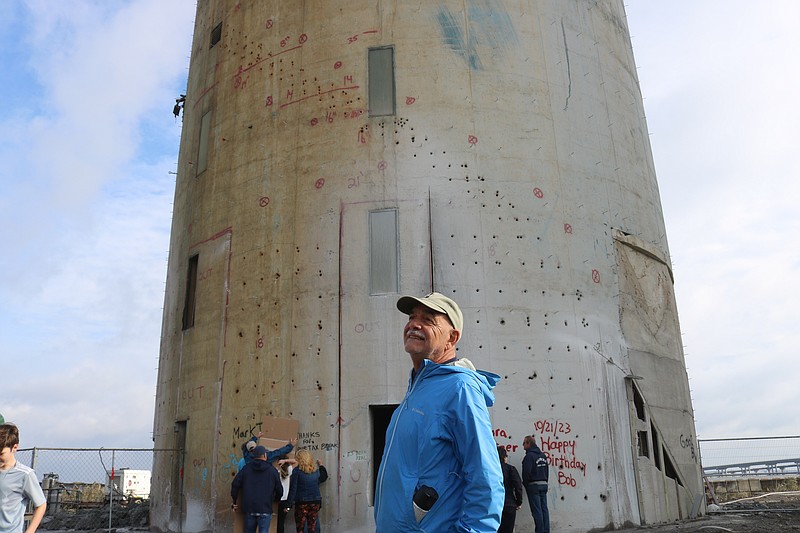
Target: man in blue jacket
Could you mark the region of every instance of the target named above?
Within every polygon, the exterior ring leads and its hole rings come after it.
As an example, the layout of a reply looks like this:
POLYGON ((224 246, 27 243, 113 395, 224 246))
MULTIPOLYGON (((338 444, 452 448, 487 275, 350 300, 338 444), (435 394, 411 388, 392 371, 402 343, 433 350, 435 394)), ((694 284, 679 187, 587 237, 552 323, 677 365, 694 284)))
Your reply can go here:
POLYGON ((237 473, 232 482, 231 486, 232 508, 238 510, 241 489, 241 507, 245 517, 245 533, 255 533, 257 526, 259 533, 268 533, 273 509, 273 502, 279 502, 283 494, 283 487, 277 469, 271 464, 267 462, 267 451, 265 447, 259 445, 252 450, 253 460, 237 473))
POLYGON ((457 303, 441 294, 434 292, 422 298, 404 296, 397 301, 397 308, 409 316, 403 335, 405 351, 410 355, 413 366, 405 398, 395 411, 387 429, 386 442, 377 478, 374 513, 377 533, 424 531, 434 533, 458 532, 495 533, 499 527, 504 501, 503 478, 488 411, 495 399, 491 390, 500 379, 498 375, 476 370, 469 360, 457 358, 455 347, 463 330, 463 317, 457 303))
POLYGON ((549 464, 547 456, 537 447, 534 435, 529 435, 523 438, 523 447, 526 452, 522 462, 522 480, 526 490, 530 508, 535 524, 535 533, 550 533, 549 514, 547 503, 547 498, 549 471, 549 464))

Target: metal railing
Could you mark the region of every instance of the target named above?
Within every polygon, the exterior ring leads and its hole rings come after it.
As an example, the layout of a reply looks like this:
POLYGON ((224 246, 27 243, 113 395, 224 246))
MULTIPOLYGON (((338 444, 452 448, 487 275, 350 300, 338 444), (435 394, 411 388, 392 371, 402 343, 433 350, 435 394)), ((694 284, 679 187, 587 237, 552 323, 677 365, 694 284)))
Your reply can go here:
POLYGON ((707 500, 720 505, 735 504, 741 505, 742 500, 751 501, 768 496, 782 495, 796 497, 800 488, 800 436, 782 436, 715 439, 699 439, 704 479, 706 488, 707 500))
POLYGON ((714 439, 698 439, 704 474, 709 477, 800 476, 800 436, 781 436, 779 437, 757 437, 714 439))

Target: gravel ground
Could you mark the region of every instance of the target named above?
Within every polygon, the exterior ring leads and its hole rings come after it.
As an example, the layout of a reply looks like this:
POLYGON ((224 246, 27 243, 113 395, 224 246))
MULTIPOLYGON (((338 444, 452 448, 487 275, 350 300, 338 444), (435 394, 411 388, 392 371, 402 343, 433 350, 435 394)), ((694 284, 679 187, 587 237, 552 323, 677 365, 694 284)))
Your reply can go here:
MULTIPOLYGON (((800 492, 786 495, 772 495, 768 497, 728 504, 717 510, 712 510, 705 516, 697 519, 665 524, 616 530, 622 533, 784 533, 800 532, 800 492)), ((73 515, 66 517, 49 517, 39 530, 44 531, 66 533, 99 533, 108 531, 108 510, 99 509, 79 516, 73 515)), ((133 509, 122 509, 112 517, 112 528, 117 533, 147 532, 147 505, 133 509)), ((516 533, 530 533, 518 528, 516 533)), ((560 533, 554 529, 552 533, 560 533)))
POLYGON ((712 507, 708 514, 701 518, 668 524, 641 527, 621 530, 626 533, 713 533, 723 532, 744 533, 782 533, 800 532, 800 492, 786 495, 772 495, 768 497, 727 504, 717 510, 712 507))

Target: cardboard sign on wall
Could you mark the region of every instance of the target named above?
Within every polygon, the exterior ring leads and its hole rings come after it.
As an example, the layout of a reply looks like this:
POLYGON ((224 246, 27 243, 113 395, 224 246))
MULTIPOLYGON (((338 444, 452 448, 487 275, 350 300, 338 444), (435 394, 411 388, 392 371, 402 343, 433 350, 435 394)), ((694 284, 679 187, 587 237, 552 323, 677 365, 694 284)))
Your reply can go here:
MULTIPOLYGON (((262 419, 262 429, 263 435, 258 443, 269 450, 274 450, 284 446, 289 442, 289 440, 298 436, 299 428, 299 421, 293 419, 264 416, 262 419)), ((294 451, 289 455, 293 455, 294 451)))

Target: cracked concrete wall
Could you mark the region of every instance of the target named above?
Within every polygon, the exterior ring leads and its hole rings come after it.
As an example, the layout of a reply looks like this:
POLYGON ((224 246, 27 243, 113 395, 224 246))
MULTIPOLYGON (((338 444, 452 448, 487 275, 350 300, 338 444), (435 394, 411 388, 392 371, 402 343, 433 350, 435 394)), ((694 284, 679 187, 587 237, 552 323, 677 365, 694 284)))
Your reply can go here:
MULTIPOLYGON (((198 5, 183 124, 166 289, 154 432, 157 448, 186 447, 182 470, 157 457, 153 475, 152 525, 161 531, 211 531, 231 526, 228 491, 241 444, 267 415, 298 419, 302 443, 323 459, 333 475, 323 492, 322 520, 327 531, 371 531, 374 477, 386 407, 402 401, 410 365, 400 340, 404 317, 393 307, 399 294, 423 294, 435 288, 461 304, 466 323, 458 353, 502 377, 492 418, 498 443, 509 447, 509 461, 520 467, 523 436, 533 434, 552 459, 550 504, 553 529, 570 532, 678 516, 700 486, 697 459, 680 442, 694 442, 694 428, 676 315, 648 311, 650 305, 671 305, 671 279, 623 252, 619 242, 630 236, 669 265, 667 239, 622 1, 395 1, 305 2, 202 0, 198 5), (398 291, 370 295, 370 212, 389 209, 397 213, 398 291), (367 54, 375 47, 393 47, 396 114, 370 116, 367 54), (633 385, 645 399, 647 416, 684 487, 680 497, 659 488, 675 481, 649 457, 638 456, 633 385), (196 256, 193 325, 183 327, 190 262, 196 256)), ((520 528, 532 526, 528 512, 520 512, 520 528)))

